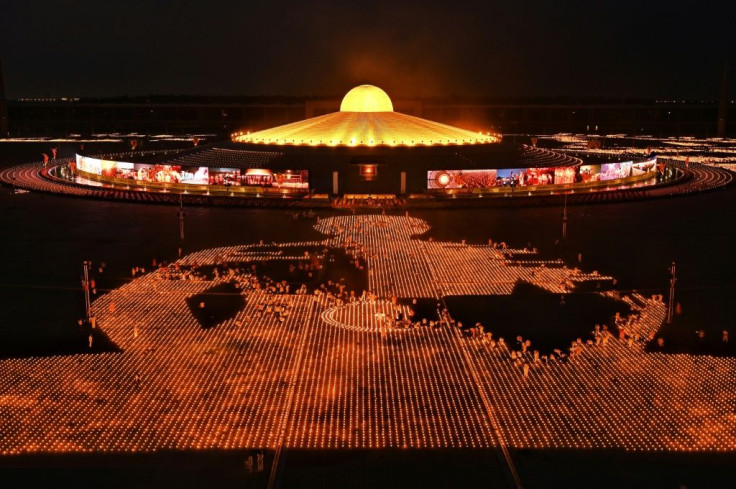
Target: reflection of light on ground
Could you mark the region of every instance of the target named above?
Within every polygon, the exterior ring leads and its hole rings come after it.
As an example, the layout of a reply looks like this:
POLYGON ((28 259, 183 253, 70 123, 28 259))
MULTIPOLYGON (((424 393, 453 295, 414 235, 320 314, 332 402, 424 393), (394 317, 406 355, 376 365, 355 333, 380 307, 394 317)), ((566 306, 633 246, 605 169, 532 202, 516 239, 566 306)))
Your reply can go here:
MULTIPOLYGON (((135 451, 289 446, 302 448, 459 447, 488 447, 500 442, 515 448, 620 448, 634 450, 736 450, 736 422, 733 413, 736 359, 644 353, 644 340, 661 325, 665 313, 662 303, 636 296, 627 299, 635 313, 619 324, 626 336, 619 339, 604 334, 551 357, 536 359, 533 350, 519 351, 509 339, 503 344, 486 333, 469 336, 448 322, 400 327, 389 320, 397 308, 410 315, 405 305, 394 306, 391 298, 437 298, 447 294, 507 294, 519 278, 561 294, 574 282, 602 278, 557 266, 508 266, 508 255, 522 250, 412 240, 408 237, 426 230, 425 222, 410 218, 378 216, 345 216, 321 220, 316 227, 331 234, 324 243, 368 260, 370 290, 364 300, 342 301, 327 294, 277 294, 257 289, 247 272, 232 272, 207 281, 184 273, 159 271, 145 275, 97 300, 93 306, 99 327, 125 352, 0 361, 0 453, 38 452, 135 451), (235 316, 210 329, 201 329, 189 310, 185 299, 235 277, 247 303, 235 316)), ((278 251, 252 246, 205 250, 181 259, 181 267, 239 258, 279 259, 278 251)))

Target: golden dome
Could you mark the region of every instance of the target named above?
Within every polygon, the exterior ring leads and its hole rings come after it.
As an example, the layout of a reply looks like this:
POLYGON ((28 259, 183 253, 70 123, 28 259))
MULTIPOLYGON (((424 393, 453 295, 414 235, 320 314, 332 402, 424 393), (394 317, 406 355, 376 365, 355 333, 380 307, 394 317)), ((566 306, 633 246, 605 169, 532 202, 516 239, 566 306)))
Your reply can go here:
POLYGON ((393 112, 393 106, 391 100, 384 90, 372 85, 360 85, 350 90, 343 98, 340 108, 340 112, 393 112))

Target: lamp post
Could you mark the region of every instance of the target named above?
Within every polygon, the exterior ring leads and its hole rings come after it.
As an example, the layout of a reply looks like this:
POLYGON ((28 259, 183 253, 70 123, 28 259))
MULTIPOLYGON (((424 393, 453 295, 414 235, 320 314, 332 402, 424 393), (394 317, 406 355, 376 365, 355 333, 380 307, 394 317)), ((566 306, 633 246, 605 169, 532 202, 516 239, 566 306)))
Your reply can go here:
POLYGON ((89 320, 91 313, 90 286, 89 273, 89 269, 91 266, 91 261, 85 260, 83 263, 83 274, 82 283, 84 292, 85 302, 85 309, 86 319, 89 320))
POLYGON ((184 232, 184 219, 185 215, 183 207, 183 199, 181 195, 180 196, 180 204, 178 212, 179 226, 179 232, 180 240, 183 244, 185 235, 184 232))
POLYGON ((564 199, 563 213, 562 220, 562 238, 565 239, 567 235, 567 223, 568 219, 567 204, 567 194, 565 194, 564 199))
POLYGON ((676 264, 674 261, 671 263, 670 270, 671 275, 670 282, 669 298, 668 302, 666 323, 671 325, 673 318, 674 305, 675 291, 675 284, 677 280, 676 275, 676 264))

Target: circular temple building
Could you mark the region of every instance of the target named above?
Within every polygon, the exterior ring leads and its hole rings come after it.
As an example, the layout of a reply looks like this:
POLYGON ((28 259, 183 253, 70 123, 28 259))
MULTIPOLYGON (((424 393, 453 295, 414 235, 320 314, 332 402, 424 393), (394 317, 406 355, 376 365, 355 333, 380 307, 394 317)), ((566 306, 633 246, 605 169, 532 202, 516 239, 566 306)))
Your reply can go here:
POLYGON ((527 195, 633 185, 654 182, 657 176, 656 156, 644 160, 587 164, 577 157, 533 146, 503 142, 500 136, 456 127, 397 112, 386 92, 372 85, 360 85, 344 95, 339 111, 260 131, 233 133, 231 141, 163 154, 138 153, 107 159, 78 155, 73 169, 79 177, 109 184, 143 187, 147 190, 194 194, 295 198, 320 198, 378 196, 442 199, 448 197, 505 196, 522 187, 527 195))

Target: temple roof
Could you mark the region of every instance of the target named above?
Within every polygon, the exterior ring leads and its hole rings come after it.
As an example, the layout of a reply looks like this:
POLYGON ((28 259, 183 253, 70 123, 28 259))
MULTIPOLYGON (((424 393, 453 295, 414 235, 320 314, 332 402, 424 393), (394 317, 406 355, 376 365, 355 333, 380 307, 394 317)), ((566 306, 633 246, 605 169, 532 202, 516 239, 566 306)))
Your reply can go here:
POLYGON ((362 85, 349 91, 343 99, 340 111, 252 133, 238 133, 233 136, 233 141, 260 144, 323 146, 422 146, 445 145, 484 144, 499 142, 500 138, 496 136, 468 130, 396 112, 387 94, 379 88, 369 85, 362 85))

